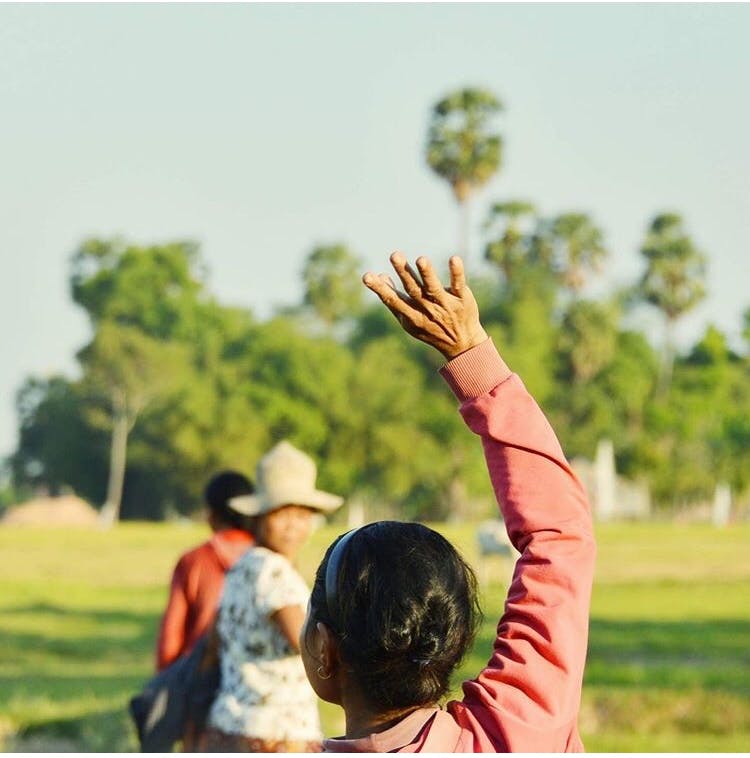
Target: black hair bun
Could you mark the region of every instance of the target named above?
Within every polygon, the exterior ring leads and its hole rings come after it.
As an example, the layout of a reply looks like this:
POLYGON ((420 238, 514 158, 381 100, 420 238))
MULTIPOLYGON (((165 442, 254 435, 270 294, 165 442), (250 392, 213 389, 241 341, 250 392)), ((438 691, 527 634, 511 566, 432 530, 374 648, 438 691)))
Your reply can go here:
MULTIPOLYGON (((343 558, 337 583, 340 616, 337 630, 342 658, 350 671, 357 679, 363 694, 374 708, 384 710, 434 704, 448 692, 452 673, 472 644, 480 617, 476 594, 476 579, 471 569, 448 541, 436 532, 420 524, 396 522, 378 522, 360 530, 352 539, 343 558)), ((330 548, 317 573, 310 607, 315 619, 330 625, 325 604, 324 579, 330 548)))

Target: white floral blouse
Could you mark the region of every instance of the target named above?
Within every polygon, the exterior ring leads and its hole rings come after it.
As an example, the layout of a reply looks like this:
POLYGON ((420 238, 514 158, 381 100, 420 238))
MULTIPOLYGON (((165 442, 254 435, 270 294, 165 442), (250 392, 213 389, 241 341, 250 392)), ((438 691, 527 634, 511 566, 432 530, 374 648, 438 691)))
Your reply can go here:
POLYGON ((218 613, 218 631, 221 643, 221 685, 209 715, 208 725, 227 734, 236 734, 268 740, 320 740, 321 734, 316 697, 307 680, 301 657, 292 648, 270 616, 283 607, 298 605, 304 610, 309 598, 309 590, 302 578, 285 557, 266 548, 256 547, 247 551, 227 574, 218 613))

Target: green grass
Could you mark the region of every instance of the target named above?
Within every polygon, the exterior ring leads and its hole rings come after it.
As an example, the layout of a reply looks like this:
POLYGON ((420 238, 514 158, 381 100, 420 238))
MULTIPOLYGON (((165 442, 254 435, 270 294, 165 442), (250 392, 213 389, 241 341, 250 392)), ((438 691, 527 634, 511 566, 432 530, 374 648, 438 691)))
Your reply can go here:
MULTIPOLYGON (((698 751, 723 752, 748 750, 750 737, 750 525, 717 530, 707 526, 606 525, 598 528, 599 558, 593 600, 589 656, 579 723, 589 751, 698 751)), ((35 751, 124 751, 136 749, 135 735, 125 710, 128 699, 151 673, 155 633, 174 559, 181 551, 205 538, 202 527, 127 524, 107 532, 86 530, 0 529, 0 749, 35 751)), ((476 674, 488 656, 504 595, 508 567, 494 563, 482 592, 486 619, 474 648, 455 680, 476 674)), ((326 527, 315 534, 301 559, 301 571, 309 579, 325 545, 339 529, 326 527)), ((439 526, 476 566, 477 559, 473 525, 439 526)), ((321 709, 326 734, 342 732, 341 710, 324 704, 321 709)))

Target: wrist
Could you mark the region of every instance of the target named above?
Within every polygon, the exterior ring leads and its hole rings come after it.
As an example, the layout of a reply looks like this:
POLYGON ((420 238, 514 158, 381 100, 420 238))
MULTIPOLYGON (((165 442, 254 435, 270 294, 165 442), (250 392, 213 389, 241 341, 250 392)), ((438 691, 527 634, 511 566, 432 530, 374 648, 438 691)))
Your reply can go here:
POLYGON ((456 357, 441 368, 439 372, 447 382, 460 402, 476 398, 491 390, 511 376, 511 371, 500 356, 491 339, 487 340, 456 357))
POLYGON ((482 343, 488 339, 488 336, 481 324, 478 329, 473 332, 470 337, 453 344, 445 346, 440 351, 448 362, 453 359, 482 343))

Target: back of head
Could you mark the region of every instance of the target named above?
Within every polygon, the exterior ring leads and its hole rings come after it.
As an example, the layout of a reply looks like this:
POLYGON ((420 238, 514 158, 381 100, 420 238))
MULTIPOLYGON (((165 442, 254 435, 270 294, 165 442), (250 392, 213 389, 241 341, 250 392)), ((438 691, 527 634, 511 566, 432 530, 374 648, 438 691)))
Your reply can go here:
POLYGON ((252 494, 254 493, 254 487, 251 481, 241 473, 231 470, 225 470, 213 476, 208 483, 204 492, 204 499, 215 521, 229 528, 236 528, 251 532, 251 519, 229 508, 229 500, 234 497, 252 494))
POLYGON ((474 574, 452 545, 438 533, 420 524, 384 521, 368 525, 357 532, 344 544, 335 583, 335 607, 330 608, 326 595, 326 570, 337 540, 328 550, 317 572, 311 598, 311 617, 326 624, 336 635, 342 660, 371 707, 381 712, 436 703, 449 689, 451 675, 473 642, 480 616, 474 574))

